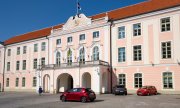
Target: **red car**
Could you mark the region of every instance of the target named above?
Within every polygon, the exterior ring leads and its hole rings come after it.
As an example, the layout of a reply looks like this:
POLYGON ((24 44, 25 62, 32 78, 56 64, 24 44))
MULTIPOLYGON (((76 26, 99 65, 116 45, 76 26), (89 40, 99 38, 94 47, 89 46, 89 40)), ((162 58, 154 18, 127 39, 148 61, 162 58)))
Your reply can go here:
POLYGON ((155 86, 144 86, 142 87, 137 90, 137 94, 138 96, 151 95, 157 95, 157 88, 156 90, 155 86))
POLYGON ((91 89, 87 88, 75 88, 71 89, 61 94, 60 99, 61 100, 63 101, 61 102, 70 101, 68 100, 75 101, 80 101, 84 103, 88 101, 92 101, 91 102, 95 100, 96 99, 96 95, 91 89))

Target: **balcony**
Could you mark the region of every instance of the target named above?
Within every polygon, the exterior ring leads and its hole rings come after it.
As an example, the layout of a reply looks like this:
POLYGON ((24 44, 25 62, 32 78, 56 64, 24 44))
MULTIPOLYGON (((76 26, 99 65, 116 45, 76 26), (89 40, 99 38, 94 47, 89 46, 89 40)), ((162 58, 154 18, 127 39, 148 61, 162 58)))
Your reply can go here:
POLYGON ((70 68, 83 67, 91 67, 100 65, 101 66, 109 66, 109 63, 101 60, 97 60, 99 61, 91 61, 77 62, 67 63, 63 63, 58 65, 56 64, 52 64, 41 66, 39 66, 40 71, 41 70, 56 69, 70 68))

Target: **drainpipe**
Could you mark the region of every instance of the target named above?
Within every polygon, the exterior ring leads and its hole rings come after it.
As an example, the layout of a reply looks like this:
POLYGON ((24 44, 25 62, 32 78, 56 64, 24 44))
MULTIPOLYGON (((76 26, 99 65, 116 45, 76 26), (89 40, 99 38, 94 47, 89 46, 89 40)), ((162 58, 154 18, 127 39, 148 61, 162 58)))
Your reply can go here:
POLYGON ((112 73, 113 75, 112 62, 112 30, 113 20, 109 19, 108 23, 109 21, 110 23, 110 75, 111 85, 110 83, 111 87, 110 85, 111 89, 111 94, 112 92, 112 87, 113 83, 112 78, 113 80, 112 76, 113 78, 112 73))
POLYGON ((47 35, 46 38, 48 41, 48 66, 49 64, 49 39, 47 35))
MULTIPOLYGON (((3 81, 2 92, 4 92, 4 84, 5 80, 4 82, 5 78, 4 79, 5 75, 5 63, 6 51, 6 46, 4 46, 4 60, 3 73, 3 81)), ((4 45, 4 44, 3 43, 3 45, 4 45)))

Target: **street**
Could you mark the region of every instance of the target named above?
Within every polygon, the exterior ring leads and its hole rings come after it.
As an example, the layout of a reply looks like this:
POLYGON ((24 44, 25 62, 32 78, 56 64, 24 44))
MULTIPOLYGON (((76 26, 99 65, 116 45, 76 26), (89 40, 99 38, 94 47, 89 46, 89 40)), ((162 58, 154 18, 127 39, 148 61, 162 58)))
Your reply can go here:
POLYGON ((125 96, 115 96, 111 94, 109 94, 97 95, 97 99, 93 102, 82 103, 80 102, 61 102, 59 99, 59 94, 42 94, 42 96, 37 95, 39 94, 31 93, 11 92, 3 92, 5 93, 0 93, 0 108, 180 108, 180 95, 166 95, 146 96, 129 95, 125 96))

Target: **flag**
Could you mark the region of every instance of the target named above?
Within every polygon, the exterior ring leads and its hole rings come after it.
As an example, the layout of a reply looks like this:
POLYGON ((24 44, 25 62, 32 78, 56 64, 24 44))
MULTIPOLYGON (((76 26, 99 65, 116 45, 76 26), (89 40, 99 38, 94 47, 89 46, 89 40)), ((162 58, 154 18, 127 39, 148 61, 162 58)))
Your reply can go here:
POLYGON ((77 6, 78 10, 81 10, 80 3, 78 1, 77 6))
POLYGON ((68 54, 66 55, 70 56, 71 55, 71 51, 69 47, 68 54))
POLYGON ((84 54, 84 46, 82 49, 82 53, 84 54))

